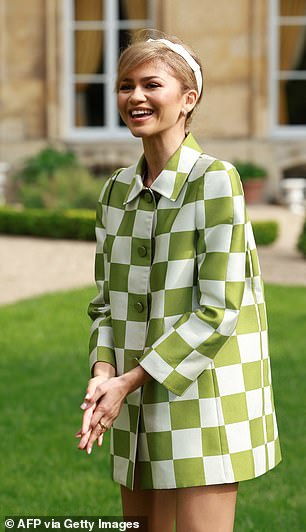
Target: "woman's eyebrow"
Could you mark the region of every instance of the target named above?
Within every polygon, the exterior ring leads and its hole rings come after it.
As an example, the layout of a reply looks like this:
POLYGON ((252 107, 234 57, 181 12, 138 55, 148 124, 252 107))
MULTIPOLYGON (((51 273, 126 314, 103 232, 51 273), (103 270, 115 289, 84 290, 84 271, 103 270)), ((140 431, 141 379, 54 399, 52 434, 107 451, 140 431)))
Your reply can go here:
MULTIPOLYGON (((141 81, 148 81, 154 79, 158 79, 162 80, 162 78, 161 77, 156 75, 151 75, 153 76, 148 76, 141 78, 141 81)), ((128 82, 126 81, 130 82, 135 80, 132 78, 125 78, 121 80, 124 82, 128 82)))

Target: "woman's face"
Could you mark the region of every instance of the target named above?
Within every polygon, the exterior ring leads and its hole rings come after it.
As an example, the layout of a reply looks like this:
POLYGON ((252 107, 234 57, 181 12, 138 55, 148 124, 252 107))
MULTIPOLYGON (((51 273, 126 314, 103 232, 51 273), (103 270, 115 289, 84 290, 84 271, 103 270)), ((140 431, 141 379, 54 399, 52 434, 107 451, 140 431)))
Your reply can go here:
POLYGON ((118 109, 123 120, 134 136, 143 138, 152 136, 161 135, 177 128, 184 128, 185 119, 182 114, 186 97, 182 92, 180 83, 160 61, 145 63, 134 69, 128 72, 124 79, 119 83, 118 100, 118 109))

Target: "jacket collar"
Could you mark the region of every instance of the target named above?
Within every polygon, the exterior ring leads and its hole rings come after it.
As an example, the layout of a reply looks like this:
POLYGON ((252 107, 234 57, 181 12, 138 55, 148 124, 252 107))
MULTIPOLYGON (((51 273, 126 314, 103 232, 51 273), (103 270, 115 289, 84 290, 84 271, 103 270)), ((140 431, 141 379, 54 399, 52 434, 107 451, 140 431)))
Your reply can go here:
MULTIPOLYGON (((172 201, 176 201, 183 186, 194 165, 202 152, 202 150, 197 143, 191 134, 189 133, 181 145, 168 161, 165 167, 153 182, 150 188, 154 191, 158 193, 172 201)), ((136 198, 144 187, 142 177, 145 161, 144 155, 142 155, 137 164, 131 168, 134 174, 123 203, 126 204, 136 198)))

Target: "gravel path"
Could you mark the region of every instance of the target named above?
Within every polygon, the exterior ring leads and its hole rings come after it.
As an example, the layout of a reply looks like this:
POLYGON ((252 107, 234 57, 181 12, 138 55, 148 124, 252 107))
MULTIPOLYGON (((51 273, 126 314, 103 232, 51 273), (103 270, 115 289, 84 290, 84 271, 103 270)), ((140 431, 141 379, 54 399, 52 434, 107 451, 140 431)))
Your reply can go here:
MULTIPOLYGON (((60 240, 51 240, 23 237, 0 236, 0 304, 10 303, 44 293, 69 289, 94 284, 93 271, 95 244, 91 242, 79 242, 60 240)), ((259 248, 260 259, 263 276, 266 282, 300 285, 306 285, 306 261, 295 249, 295 244, 303 222, 303 216, 292 214, 285 207, 267 206, 253 206, 248 209, 251 220, 258 220, 277 219, 280 224, 280 236, 274 245, 264 248, 259 248)))

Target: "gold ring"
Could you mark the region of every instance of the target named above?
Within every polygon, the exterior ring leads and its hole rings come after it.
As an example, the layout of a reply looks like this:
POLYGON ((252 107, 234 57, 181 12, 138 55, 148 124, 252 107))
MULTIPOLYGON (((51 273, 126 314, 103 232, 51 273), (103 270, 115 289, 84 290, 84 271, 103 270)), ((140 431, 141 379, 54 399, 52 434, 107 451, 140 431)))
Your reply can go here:
POLYGON ((98 424, 101 428, 103 432, 106 432, 108 429, 108 427, 100 421, 99 420, 98 424))

